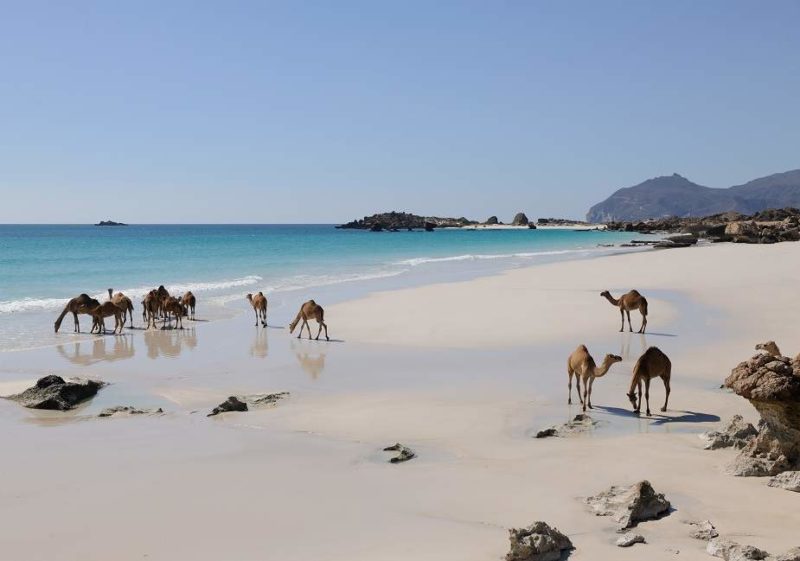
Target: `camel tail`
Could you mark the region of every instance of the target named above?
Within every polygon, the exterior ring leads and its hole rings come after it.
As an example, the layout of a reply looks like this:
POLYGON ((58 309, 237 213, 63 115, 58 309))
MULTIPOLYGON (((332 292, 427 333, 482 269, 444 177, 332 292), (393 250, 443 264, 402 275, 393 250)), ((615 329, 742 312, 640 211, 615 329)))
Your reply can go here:
POLYGON ((68 305, 66 306, 65 306, 63 310, 56 320, 54 324, 56 334, 59 330, 64 317, 65 317, 69 310, 68 305))
POLYGON ((641 308, 641 312, 645 318, 648 314, 648 304, 646 299, 642 298, 641 308))

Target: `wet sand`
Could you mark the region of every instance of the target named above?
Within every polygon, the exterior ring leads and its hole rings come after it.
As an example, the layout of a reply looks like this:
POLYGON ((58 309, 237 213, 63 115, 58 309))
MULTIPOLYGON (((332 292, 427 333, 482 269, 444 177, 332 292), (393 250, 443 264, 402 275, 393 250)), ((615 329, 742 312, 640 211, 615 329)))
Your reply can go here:
MULTIPOLYGON (((711 519, 722 534, 779 553, 792 546, 800 517, 800 494, 766 487, 765 479, 730 477, 723 470, 733 451, 704 451, 698 435, 738 412, 755 421, 755 412, 745 400, 718 388, 724 376, 762 340, 775 339, 785 353, 795 354, 800 335, 800 302, 796 296, 800 243, 771 246, 720 246, 618 256, 538 266, 458 283, 445 283, 381 293, 329 307, 326 314, 333 342, 297 341, 287 334, 288 310, 275 315, 271 329, 255 329, 249 315, 194 325, 185 331, 132 332, 85 341, 63 333, 63 346, 3 354, 0 375, 2 393, 19 390, 44 374, 96 377, 111 383, 93 401, 69 413, 37 412, 0 399, 0 428, 5 438, 0 507, 0 559, 195 559, 277 560, 500 559, 508 549, 507 529, 544 519, 569 535, 577 548, 570 559, 676 559, 709 559, 704 543, 690 538, 684 520, 711 519), (628 484, 646 478, 677 508, 670 516, 638 527, 649 543, 625 550, 616 547, 613 521, 588 514, 579 499, 615 484, 628 484), (567 438, 533 439, 536 430, 571 419, 581 409, 566 404, 566 357, 578 343, 585 343, 597 358, 610 351, 625 359, 594 385, 592 417, 603 423, 591 433, 567 438), (633 416, 625 394, 635 359, 648 345, 659 345, 673 360, 673 391, 668 412, 650 418, 633 416), (650 299, 649 335, 617 333, 619 314, 597 294, 607 288, 615 295, 635 286, 650 299), (272 407, 208 418, 206 413, 230 394, 289 391, 291 396, 272 407), (98 411, 113 404, 164 408, 162 416, 97 419, 98 411), (416 450, 417 459, 392 466, 382 448, 398 440, 416 450)), ((663 386, 655 380, 650 396, 654 413, 663 402, 663 386)))

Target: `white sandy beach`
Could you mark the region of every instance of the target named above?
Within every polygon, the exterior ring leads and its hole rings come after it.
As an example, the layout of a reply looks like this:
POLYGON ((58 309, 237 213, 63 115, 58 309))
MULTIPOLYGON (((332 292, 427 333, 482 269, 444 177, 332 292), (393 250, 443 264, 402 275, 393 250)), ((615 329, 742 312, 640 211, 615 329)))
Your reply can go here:
MULTIPOLYGON (((0 400, 4 456, 0 466, 0 559, 17 560, 401 560, 500 560, 508 550, 507 529, 544 520, 569 535, 576 547, 570 560, 709 559, 704 542, 691 539, 684 521, 710 519, 722 535, 778 553, 799 544, 800 494, 767 487, 764 478, 735 478, 724 473, 734 451, 705 451, 698 435, 738 412, 755 422, 755 410, 743 399, 718 387, 733 366, 752 355, 754 344, 773 338, 787 355, 800 352, 799 243, 770 246, 721 245, 630 254, 536 266, 472 280, 377 293, 325 309, 333 342, 297 341, 287 335, 287 317, 272 317, 273 328, 255 329, 250 315, 199 324, 182 332, 144 333, 140 330, 78 343, 66 333, 61 347, 2 354, 0 389, 15 392, 44 374, 94 377, 110 382, 89 404, 69 413, 37 412, 0 400), (638 526, 648 543, 624 550, 615 546, 614 521, 587 513, 580 498, 646 478, 676 509, 667 517, 638 526), (592 417, 604 423, 589 435, 538 440, 535 431, 578 414, 577 399, 568 407, 565 358, 581 342, 599 359, 608 351, 625 359, 594 385, 592 417), (633 417, 625 394, 635 359, 649 345, 656 345, 672 357, 673 378, 669 412, 650 417, 633 417), (606 288, 616 295, 635 287, 650 300, 648 335, 619 333, 619 312, 598 295, 606 288), (205 413, 230 394, 289 390, 292 396, 273 407, 206 418, 205 413), (97 411, 109 405, 160 406, 163 416, 97 419, 97 411), (391 466, 381 448, 398 441, 415 449, 418 459, 391 466)), ((657 379, 650 394, 654 413, 664 400, 663 387, 657 379)), ((642 318, 631 314, 636 329, 642 318)))

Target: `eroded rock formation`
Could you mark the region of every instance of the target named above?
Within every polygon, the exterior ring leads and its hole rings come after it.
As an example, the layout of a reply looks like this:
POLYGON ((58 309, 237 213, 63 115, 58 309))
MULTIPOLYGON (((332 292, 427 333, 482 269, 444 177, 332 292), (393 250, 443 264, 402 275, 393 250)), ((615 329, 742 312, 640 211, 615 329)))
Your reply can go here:
POLYGON ((761 417, 758 434, 744 447, 729 471, 737 476, 761 476, 776 475, 784 471, 800 469, 800 369, 788 357, 759 354, 739 364, 725 380, 725 386, 732 389, 735 393, 749 400, 761 417))
POLYGON ((619 524, 618 531, 622 531, 634 527, 640 522, 659 518, 668 514, 671 508, 671 504, 663 494, 655 492, 651 484, 646 480, 627 487, 612 486, 609 490, 584 500, 594 514, 598 516, 611 516, 619 524))
POLYGON ((250 407, 255 407, 271 405, 288 396, 289 392, 279 392, 277 393, 255 394, 240 396, 231 396, 212 410, 207 416, 213 416, 227 412, 244 412, 249 411, 250 407))
POLYGON ((750 423, 746 422, 741 415, 734 415, 729 421, 718 430, 706 432, 702 436, 706 441, 705 449, 710 450, 732 447, 739 449, 746 447, 749 443, 758 433, 757 429, 750 423))
POLYGON ((28 408, 66 411, 72 409, 82 402, 93 397, 105 384, 101 381, 88 379, 74 379, 67 381, 56 375, 50 375, 39 379, 35 385, 18 394, 9 396, 6 398, 15 401, 28 408))
POLYGON ((537 521, 527 528, 516 529, 512 528, 509 532, 510 550, 506 556, 506 561, 557 561, 562 558, 562 553, 574 549, 570 539, 556 529, 541 521, 537 521))

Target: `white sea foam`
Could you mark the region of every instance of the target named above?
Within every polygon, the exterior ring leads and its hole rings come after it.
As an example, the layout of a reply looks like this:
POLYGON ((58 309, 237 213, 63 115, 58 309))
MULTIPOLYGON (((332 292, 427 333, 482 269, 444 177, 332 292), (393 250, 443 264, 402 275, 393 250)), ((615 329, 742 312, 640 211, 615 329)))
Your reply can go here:
POLYGON ((534 252, 524 252, 497 254, 467 254, 454 256, 440 257, 421 257, 408 259, 396 262, 395 265, 411 266, 413 267, 425 264, 458 261, 470 261, 499 259, 520 258, 532 258, 542 256, 548 256, 569 254, 590 252, 595 250, 585 249, 573 249, 569 250, 557 250, 534 252))

